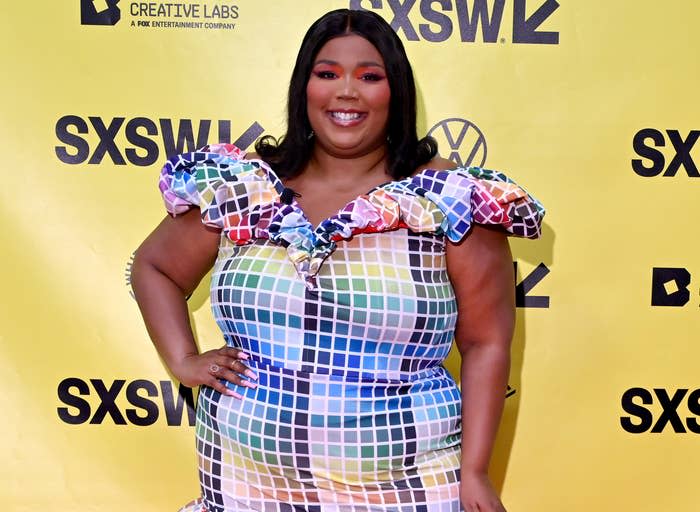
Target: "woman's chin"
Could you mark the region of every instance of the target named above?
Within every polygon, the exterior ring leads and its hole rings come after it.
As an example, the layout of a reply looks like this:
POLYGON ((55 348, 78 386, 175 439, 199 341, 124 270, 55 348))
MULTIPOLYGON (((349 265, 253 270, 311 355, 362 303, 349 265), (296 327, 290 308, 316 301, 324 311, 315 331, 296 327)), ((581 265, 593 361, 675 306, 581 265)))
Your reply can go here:
POLYGON ((332 154, 336 154, 343 157, 360 156, 369 153, 383 145, 383 139, 374 141, 356 137, 335 137, 327 139, 326 143, 321 145, 323 149, 332 154))

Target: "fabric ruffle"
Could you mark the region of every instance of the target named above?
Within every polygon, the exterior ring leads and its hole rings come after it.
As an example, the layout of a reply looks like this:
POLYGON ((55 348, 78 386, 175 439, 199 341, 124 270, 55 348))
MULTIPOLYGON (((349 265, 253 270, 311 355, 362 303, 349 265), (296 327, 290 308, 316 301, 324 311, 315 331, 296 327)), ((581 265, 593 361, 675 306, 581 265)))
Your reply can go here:
POLYGON ((243 160, 244 152, 230 144, 217 144, 171 158, 162 169, 159 185, 168 212, 174 215, 183 213, 193 206, 199 206, 204 224, 222 229, 229 239, 238 244, 250 243, 256 239, 267 239, 284 246, 299 275, 311 284, 322 263, 335 249, 337 242, 362 233, 373 233, 405 228, 416 232, 443 235, 457 243, 468 233, 473 223, 500 226, 514 236, 537 238, 541 233, 541 224, 545 211, 542 204, 502 173, 473 167, 443 171, 427 169, 414 176, 382 185, 350 202, 335 215, 313 227, 296 201, 286 205, 280 200, 285 185, 262 160, 243 160))

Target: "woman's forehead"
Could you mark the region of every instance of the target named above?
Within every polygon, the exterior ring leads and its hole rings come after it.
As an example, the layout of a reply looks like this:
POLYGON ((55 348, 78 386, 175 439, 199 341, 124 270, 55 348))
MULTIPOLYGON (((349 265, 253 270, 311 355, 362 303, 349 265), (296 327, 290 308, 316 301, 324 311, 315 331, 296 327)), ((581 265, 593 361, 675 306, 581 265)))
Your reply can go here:
POLYGON ((333 38, 326 42, 321 48, 314 59, 314 63, 321 61, 346 62, 370 64, 384 66, 384 61, 380 53, 372 43, 360 35, 354 34, 349 34, 342 36, 333 38))

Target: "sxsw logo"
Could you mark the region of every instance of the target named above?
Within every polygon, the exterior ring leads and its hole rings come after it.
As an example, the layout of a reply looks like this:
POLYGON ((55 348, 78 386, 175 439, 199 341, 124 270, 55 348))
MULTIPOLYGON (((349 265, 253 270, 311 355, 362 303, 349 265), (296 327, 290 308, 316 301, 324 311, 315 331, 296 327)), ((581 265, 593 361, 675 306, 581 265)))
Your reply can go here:
POLYGON ((485 164, 487 153, 486 139, 481 131, 475 124, 468 120, 460 118, 448 118, 437 123, 429 130, 428 135, 435 138, 440 148, 449 148, 450 154, 446 157, 463 167, 475 166, 481 168, 485 164))
POLYGON ((110 382, 99 379, 84 379, 76 377, 69 377, 62 380, 57 387, 57 396, 62 405, 56 408, 57 415, 62 422, 73 425, 111 423, 118 425, 150 426, 161 420, 169 426, 195 425, 195 410, 193 390, 180 384, 176 389, 171 381, 163 380, 156 382, 144 379, 136 379, 127 383, 125 379, 117 379, 110 382))
POLYGON ((670 390, 663 388, 653 388, 653 390, 641 387, 634 387, 625 391, 621 398, 621 407, 628 415, 619 417, 621 427, 627 432, 634 434, 651 433, 662 433, 667 429, 679 434, 690 432, 700 435, 700 389, 691 390, 684 388, 670 390), (685 402, 685 407, 680 406, 685 402))
MULTIPOLYGON (((638 175, 644 177, 655 177, 661 175, 665 177, 675 177, 682 166, 688 177, 700 177, 700 173, 691 152, 700 137, 700 130, 691 130, 685 138, 678 130, 667 129, 663 132, 653 128, 645 128, 638 131, 633 137, 633 149, 640 158, 631 159, 632 170, 638 175), (668 147, 671 151, 665 154, 660 148, 668 147)), ((700 153, 696 151, 694 156, 700 159, 700 153)))
POLYGON ((660 306, 681 307, 686 305, 690 300, 690 293, 689 288, 691 281, 691 275, 688 270, 684 268, 664 267, 653 267, 652 272, 651 301, 651 306, 660 306))
POLYGON ((117 6, 120 0, 80 0, 81 16, 81 25, 114 25, 120 21, 121 15, 120 9, 117 6))
MULTIPOLYGON (((390 24, 397 33, 402 33, 408 41, 442 42, 451 38, 466 42, 475 42, 480 27, 483 43, 505 42, 506 38, 501 36, 503 15, 506 7, 506 0, 350 0, 349 8, 357 10, 378 10, 388 6, 392 13, 390 24), (420 12, 411 17, 415 10, 420 12)), ((512 0, 512 24, 511 41, 516 44, 559 44, 559 32, 540 30, 540 26, 558 9, 559 3, 555 0, 530 0, 530 9, 527 0, 512 0), (532 4, 537 4, 536 8, 532 9, 532 4)))
MULTIPOLYGON (((199 120, 162 118, 154 119, 139 116, 128 119, 124 117, 103 118, 98 116, 83 117, 78 115, 70 114, 58 119, 55 125, 55 135, 62 144, 54 146, 55 154, 61 162, 74 165, 85 163, 92 165, 97 165, 107 158, 115 165, 124 165, 149 166, 172 156, 197 149, 214 141, 225 143, 231 142, 231 121, 204 119, 199 120), (216 128, 216 138, 214 134, 214 124, 216 128)), ((234 140, 233 144, 244 150, 252 144, 265 130, 258 122, 254 122, 234 140)))

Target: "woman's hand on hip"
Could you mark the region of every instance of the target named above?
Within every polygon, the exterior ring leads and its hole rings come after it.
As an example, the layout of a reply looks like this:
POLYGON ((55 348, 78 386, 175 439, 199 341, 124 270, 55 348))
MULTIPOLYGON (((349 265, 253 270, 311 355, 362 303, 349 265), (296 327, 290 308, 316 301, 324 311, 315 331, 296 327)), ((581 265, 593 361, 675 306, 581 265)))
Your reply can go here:
POLYGON ((250 356, 240 349, 226 346, 199 354, 187 355, 173 370, 175 377, 183 384, 189 387, 204 385, 208 386, 226 395, 238 398, 243 398, 240 394, 228 388, 224 382, 227 381, 239 386, 248 387, 254 389, 258 385, 253 381, 257 380, 257 375, 244 363, 250 356))

